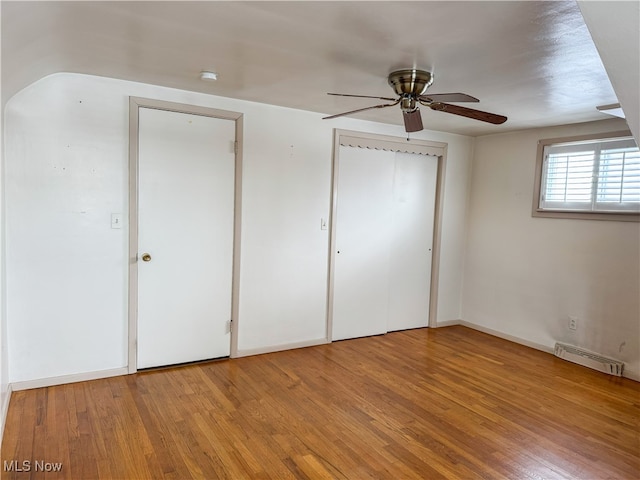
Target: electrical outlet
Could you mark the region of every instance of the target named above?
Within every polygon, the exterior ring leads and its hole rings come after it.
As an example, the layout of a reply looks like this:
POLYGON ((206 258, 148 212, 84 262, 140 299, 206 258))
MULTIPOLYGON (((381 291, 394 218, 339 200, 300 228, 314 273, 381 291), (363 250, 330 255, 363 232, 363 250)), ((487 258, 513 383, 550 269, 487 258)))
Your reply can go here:
POLYGON ((573 316, 569 316, 568 328, 571 330, 577 330, 577 321, 578 321, 577 317, 573 316))

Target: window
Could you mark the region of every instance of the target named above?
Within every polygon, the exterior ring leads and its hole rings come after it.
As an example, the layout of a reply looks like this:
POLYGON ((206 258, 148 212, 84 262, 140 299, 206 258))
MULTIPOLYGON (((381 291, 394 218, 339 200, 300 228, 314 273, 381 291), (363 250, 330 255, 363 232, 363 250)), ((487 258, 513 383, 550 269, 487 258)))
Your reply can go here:
POLYGON ((601 138, 585 137, 570 139, 541 140, 538 152, 538 164, 533 215, 537 216, 621 220, 640 220, 640 153, 634 139, 627 134, 601 138))

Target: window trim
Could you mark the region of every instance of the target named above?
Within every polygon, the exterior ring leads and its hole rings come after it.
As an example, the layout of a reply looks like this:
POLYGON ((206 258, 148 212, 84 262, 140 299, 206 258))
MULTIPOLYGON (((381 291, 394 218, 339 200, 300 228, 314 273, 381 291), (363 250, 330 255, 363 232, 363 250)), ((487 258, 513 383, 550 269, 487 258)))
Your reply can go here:
POLYGON ((539 140, 537 149, 536 160, 534 189, 532 209, 532 217, 571 219, 600 220, 635 222, 640 222, 640 213, 619 211, 614 212, 610 211, 572 211, 546 210, 539 207, 541 191, 545 147, 552 144, 600 140, 633 136, 629 130, 622 131, 610 132, 539 140))

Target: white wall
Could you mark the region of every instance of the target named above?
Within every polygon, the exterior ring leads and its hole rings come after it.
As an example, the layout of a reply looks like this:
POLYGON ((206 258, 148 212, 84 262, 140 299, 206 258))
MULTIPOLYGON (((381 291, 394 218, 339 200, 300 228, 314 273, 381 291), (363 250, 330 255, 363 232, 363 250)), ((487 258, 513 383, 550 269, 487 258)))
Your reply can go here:
POLYGON ((578 4, 584 19, 612 85, 624 112, 628 123, 637 143, 640 143, 640 1, 605 1, 579 0, 578 4))
MULTIPOLYGON (((138 96, 244 112, 244 147, 239 337, 239 352, 317 340, 325 337, 328 231, 320 231, 320 218, 329 216, 333 127, 404 137, 403 128, 345 118, 323 122, 319 114, 117 80, 73 74, 57 74, 42 79, 14 96, 6 105, 6 141, 7 305, 10 382, 14 382, 122 368, 127 363, 127 229, 111 230, 110 213, 127 211, 128 127, 128 95, 138 96)), ((449 143, 442 234, 438 320, 459 320, 467 190, 472 141, 469 137, 424 131, 414 137, 449 143)))
POLYGON ((460 159, 473 158, 473 141, 468 142, 450 142, 448 148, 448 160, 446 168, 445 188, 445 197, 442 215, 442 221, 441 262, 444 261, 439 271, 438 290, 438 309, 437 320, 443 322, 461 319, 462 287, 462 277, 460 273, 464 270, 464 266, 467 230, 467 218, 468 200, 471 177, 471 170, 470 165, 460 159), (464 223, 460 225, 460 219, 465 219, 464 223))
POLYGON ((479 326, 550 348, 558 341, 576 345, 624 361, 629 374, 637 379, 640 375, 640 223, 628 222, 535 218, 531 216, 537 141, 543 139, 627 129, 625 121, 613 119, 609 121, 533 130, 476 138, 471 183, 463 301, 463 319, 479 326), (578 328, 575 332, 568 329, 568 315, 578 316, 578 328))

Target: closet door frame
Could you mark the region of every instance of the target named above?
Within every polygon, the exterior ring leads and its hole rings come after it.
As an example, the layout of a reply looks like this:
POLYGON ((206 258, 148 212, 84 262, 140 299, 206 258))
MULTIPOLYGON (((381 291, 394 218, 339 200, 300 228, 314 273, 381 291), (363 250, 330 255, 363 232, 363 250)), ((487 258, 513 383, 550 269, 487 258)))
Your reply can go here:
POLYGON ((381 148, 392 151, 430 155, 437 157, 437 169, 432 256, 429 313, 428 327, 437 327, 437 302, 441 241, 442 217, 447 150, 447 143, 413 139, 354 131, 338 129, 334 129, 333 143, 331 205, 329 223, 330 236, 329 241, 329 252, 327 314, 327 339, 331 340, 333 331, 333 310, 335 279, 336 251, 336 221, 338 210, 338 186, 340 159, 340 146, 365 146, 369 148, 381 148))

